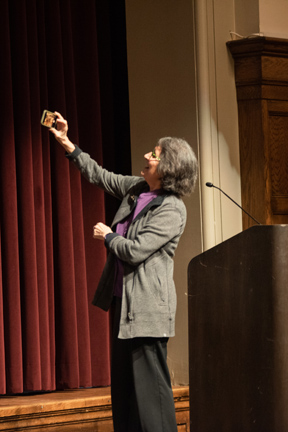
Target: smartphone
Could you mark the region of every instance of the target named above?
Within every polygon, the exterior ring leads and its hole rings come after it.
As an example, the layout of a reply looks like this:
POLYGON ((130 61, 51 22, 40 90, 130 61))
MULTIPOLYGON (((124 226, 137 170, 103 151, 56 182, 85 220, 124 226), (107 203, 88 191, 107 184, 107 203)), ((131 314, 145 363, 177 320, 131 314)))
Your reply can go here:
POLYGON ((48 128, 55 127, 56 127, 57 120, 57 116, 52 112, 47 110, 44 110, 42 115, 41 122, 42 125, 48 127, 48 128))

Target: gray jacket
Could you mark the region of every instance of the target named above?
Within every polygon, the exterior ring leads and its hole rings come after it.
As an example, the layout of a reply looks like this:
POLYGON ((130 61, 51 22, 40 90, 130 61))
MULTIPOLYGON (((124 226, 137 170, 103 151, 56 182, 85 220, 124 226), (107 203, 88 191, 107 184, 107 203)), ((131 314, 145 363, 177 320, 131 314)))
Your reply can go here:
MULTIPOLYGON (((152 201, 138 214, 129 227, 126 238, 114 233, 107 236, 105 244, 109 252, 107 260, 93 300, 93 304, 107 311, 111 304, 113 297, 115 266, 115 256, 124 262, 123 291, 119 338, 125 339, 137 337, 172 337, 175 333, 176 293, 173 278, 173 257, 186 223, 186 209, 182 200, 171 194, 160 195, 152 201)), ((88 181, 96 185, 122 201, 111 226, 113 231, 117 224, 131 213, 136 205, 137 198, 141 192, 150 190, 144 179, 140 177, 119 175, 109 172, 101 167, 87 154, 76 147, 75 151, 69 156, 88 181)))

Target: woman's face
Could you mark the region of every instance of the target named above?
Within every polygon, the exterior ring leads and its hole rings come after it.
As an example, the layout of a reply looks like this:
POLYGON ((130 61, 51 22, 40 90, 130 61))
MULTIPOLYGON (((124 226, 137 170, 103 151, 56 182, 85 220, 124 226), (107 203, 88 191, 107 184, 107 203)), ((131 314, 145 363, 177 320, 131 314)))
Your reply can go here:
POLYGON ((160 158, 161 150, 160 146, 156 146, 153 151, 148 152, 144 156, 145 161, 145 165, 142 171, 141 170, 141 174, 149 185, 151 191, 153 190, 160 189, 161 187, 161 180, 157 170, 160 158))

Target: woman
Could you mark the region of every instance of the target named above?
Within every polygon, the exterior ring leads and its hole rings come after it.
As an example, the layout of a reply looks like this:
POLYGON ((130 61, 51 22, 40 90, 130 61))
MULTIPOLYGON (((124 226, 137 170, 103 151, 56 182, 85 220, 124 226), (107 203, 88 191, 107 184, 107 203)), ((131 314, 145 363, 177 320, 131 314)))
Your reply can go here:
POLYGON ((106 264, 93 300, 93 304, 107 311, 113 303, 114 313, 111 372, 111 386, 114 432, 177 432, 173 394, 166 360, 168 338, 175 335, 176 294, 173 278, 173 257, 186 223, 186 209, 181 197, 188 194, 193 190, 197 177, 197 160, 190 146, 183 140, 176 138, 162 138, 153 150, 144 155, 145 162, 141 177, 117 175, 105 170, 69 140, 67 135, 68 127, 67 122, 57 111, 57 128, 49 129, 68 154, 68 157, 88 180, 122 201, 111 228, 99 221, 93 228, 93 237, 104 241, 109 252, 106 264))

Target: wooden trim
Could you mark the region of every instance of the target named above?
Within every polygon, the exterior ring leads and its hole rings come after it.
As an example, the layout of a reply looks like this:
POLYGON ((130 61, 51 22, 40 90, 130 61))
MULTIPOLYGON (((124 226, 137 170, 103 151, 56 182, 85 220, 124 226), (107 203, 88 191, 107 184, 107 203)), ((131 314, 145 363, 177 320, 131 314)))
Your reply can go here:
MULTIPOLYGON (((237 92, 239 133, 242 206, 252 215, 263 224, 288 224, 288 176, 287 172, 288 160, 288 46, 288 40, 264 37, 254 38, 228 42, 227 45, 233 57, 235 66, 235 80, 237 92)), ((245 229, 254 224, 247 216, 243 214, 243 228, 245 229)))
MULTIPOLYGON (((72 390, 33 395, 20 396, 2 397, 0 403, 0 431, 30 431, 39 432, 44 430, 46 432, 71 432, 83 430, 85 426, 85 432, 113 432, 110 386, 106 388, 100 388, 72 390)), ((179 432, 189 432, 189 387, 185 386, 173 387, 176 415, 179 432)))

